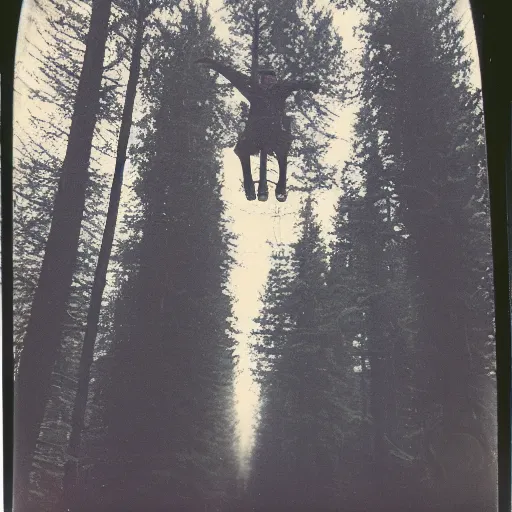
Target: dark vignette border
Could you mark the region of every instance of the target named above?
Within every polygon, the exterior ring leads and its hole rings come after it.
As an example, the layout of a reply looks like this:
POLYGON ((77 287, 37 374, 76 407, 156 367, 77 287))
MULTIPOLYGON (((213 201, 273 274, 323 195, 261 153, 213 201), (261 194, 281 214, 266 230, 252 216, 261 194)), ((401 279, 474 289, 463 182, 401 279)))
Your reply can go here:
POLYGON ((13 419, 13 295, 12 278, 12 147, 13 89, 15 50, 19 18, 22 0, 8 0, 3 2, 0 11, 0 56, 1 88, 1 231, 2 238, 1 243, 2 332, 3 422, 3 450, 4 458, 3 463, 4 511, 12 511, 13 419))
POLYGON ((495 0, 470 0, 478 47, 482 82, 491 206, 491 218, 496 314, 497 367, 498 401, 498 442, 499 508, 500 512, 510 511, 511 503, 511 416, 510 412, 512 383, 510 370, 511 356, 510 275, 510 260, 512 255, 511 230, 512 212, 511 126, 512 100, 512 83, 509 77, 511 65, 510 55, 511 41, 512 2, 495 0))

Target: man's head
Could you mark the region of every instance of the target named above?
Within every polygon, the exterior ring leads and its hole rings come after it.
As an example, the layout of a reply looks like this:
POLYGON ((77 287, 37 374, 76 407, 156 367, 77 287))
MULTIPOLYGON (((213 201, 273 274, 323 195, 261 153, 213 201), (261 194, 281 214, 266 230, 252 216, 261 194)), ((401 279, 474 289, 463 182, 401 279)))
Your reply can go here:
POLYGON ((260 70, 259 74, 260 76, 260 83, 262 87, 266 89, 271 87, 277 82, 277 78, 275 73, 273 70, 269 69, 263 69, 265 70, 260 70))

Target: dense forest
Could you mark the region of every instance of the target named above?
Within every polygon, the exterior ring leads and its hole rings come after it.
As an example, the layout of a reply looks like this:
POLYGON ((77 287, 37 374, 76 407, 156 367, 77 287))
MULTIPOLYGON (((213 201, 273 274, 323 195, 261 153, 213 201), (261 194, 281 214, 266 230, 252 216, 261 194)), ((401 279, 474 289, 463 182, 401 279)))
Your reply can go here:
MULTIPOLYGON (((494 510, 497 500, 496 393, 492 267, 486 161, 481 93, 471 76, 475 73, 457 0, 314 0, 33 0, 25 10, 24 52, 17 61, 17 91, 26 106, 15 111, 14 209, 15 511, 299 511, 494 510), (283 80, 320 80, 320 93, 297 92, 287 106, 296 121, 289 161, 289 200, 294 227, 285 240, 272 241, 258 307, 240 320, 234 312, 244 282, 233 284, 232 271, 246 264, 237 249, 253 228, 234 233, 235 208, 226 198, 226 172, 239 172, 241 194, 241 170, 224 167, 248 108, 222 77, 193 63, 207 55, 248 73, 257 47, 260 67, 272 67, 283 80), (249 460, 242 464, 238 383, 240 345, 248 351, 259 399, 249 460), (349 155, 341 161, 328 158, 343 146, 337 128, 343 108, 354 109, 349 155), (350 19, 360 52, 350 54, 339 19, 350 19), (336 200, 328 224, 318 218, 326 207, 326 190, 336 200)), ((261 222, 273 222, 257 201, 250 206, 261 222)))

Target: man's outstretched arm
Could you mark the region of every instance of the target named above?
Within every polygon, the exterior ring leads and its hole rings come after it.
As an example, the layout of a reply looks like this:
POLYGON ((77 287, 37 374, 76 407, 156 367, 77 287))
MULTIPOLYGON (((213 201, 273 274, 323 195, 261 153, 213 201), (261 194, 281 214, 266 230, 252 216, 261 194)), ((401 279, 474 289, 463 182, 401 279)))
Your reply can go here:
POLYGON ((210 58, 206 57, 195 61, 196 64, 204 65, 221 74, 235 86, 242 94, 246 95, 250 88, 251 82, 250 77, 224 64, 218 62, 210 58))
POLYGON ((320 88, 320 82, 316 81, 290 81, 286 82, 283 82, 280 86, 288 95, 295 91, 301 90, 305 90, 310 91, 314 93, 318 93, 320 88))

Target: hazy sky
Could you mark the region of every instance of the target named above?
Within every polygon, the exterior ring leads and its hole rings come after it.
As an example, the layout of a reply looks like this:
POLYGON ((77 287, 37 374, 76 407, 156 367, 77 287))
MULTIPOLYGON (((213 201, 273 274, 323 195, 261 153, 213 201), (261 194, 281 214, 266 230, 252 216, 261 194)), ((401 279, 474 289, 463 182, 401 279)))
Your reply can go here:
MULTIPOLYGON (((260 306, 259 298, 268 274, 270 249, 268 241, 276 243, 289 243, 295 239, 294 227, 300 205, 300 193, 290 192, 286 203, 277 203, 271 183, 268 203, 246 201, 241 184, 241 169, 239 161, 231 149, 224 151, 223 188, 223 198, 229 207, 227 213, 232 220, 230 227, 238 237, 235 256, 237 263, 231 272, 230 286, 235 298, 234 316, 238 318, 237 329, 242 333, 237 337, 240 360, 237 378, 237 410, 240 422, 240 457, 243 471, 248 460, 253 439, 254 413, 257 407, 257 390, 250 376, 250 333, 254 326, 253 320, 258 314, 260 306)), ((25 40, 27 36, 41 49, 45 44, 35 31, 31 18, 34 14, 31 0, 25 0, 22 11, 17 52, 17 75, 25 81, 31 80, 26 71, 36 66, 34 58, 29 55, 29 47, 25 40)), ((337 139, 333 142, 326 161, 341 168, 350 153, 351 126, 356 108, 352 106, 332 105, 333 110, 338 114, 334 127, 337 139)), ((25 128, 29 128, 30 110, 42 108, 48 116, 55 109, 50 105, 42 105, 28 99, 27 89, 19 79, 16 83, 15 112, 15 121, 25 128)), ((337 11, 334 18, 345 45, 352 55, 356 55, 360 44, 353 36, 353 27, 360 22, 355 10, 349 10, 342 13, 337 11)), ((480 86, 480 77, 477 66, 476 46, 468 0, 459 0, 458 13, 466 30, 468 50, 474 59, 474 84, 480 86)), ((324 238, 328 235, 333 207, 338 196, 336 190, 315 195, 318 200, 317 213, 322 223, 324 238)), ((228 26, 222 22, 222 0, 210 0, 210 6, 218 36, 229 42, 228 26)), ((130 185, 135 173, 126 165, 126 182, 121 203, 126 206, 131 201, 130 185)), ((109 184, 114 162, 112 158, 104 157, 100 160, 107 184, 109 184)), ((269 179, 276 181, 274 159, 269 160, 269 179)), ((253 176, 257 175, 257 159, 253 158, 253 176)), ((327 0, 317 0, 317 6, 328 5, 327 0)), ((233 101, 238 102, 243 98, 237 93, 233 101)), ((122 206, 120 214, 120 223, 126 209, 122 206)))

